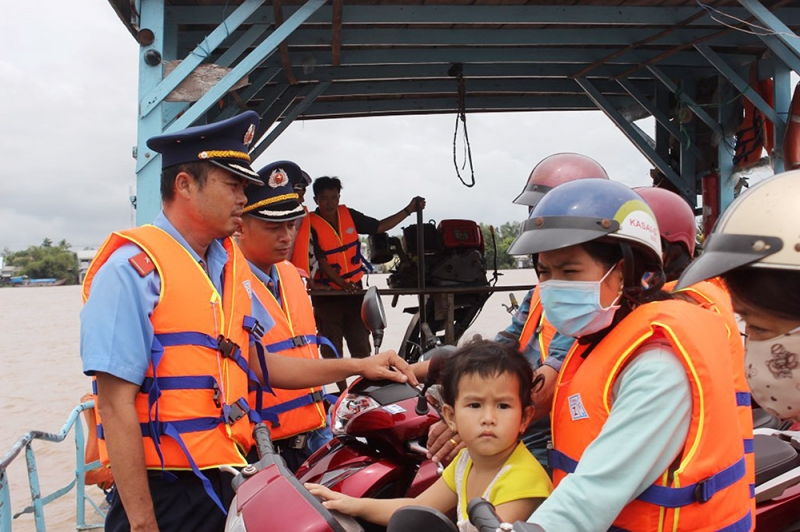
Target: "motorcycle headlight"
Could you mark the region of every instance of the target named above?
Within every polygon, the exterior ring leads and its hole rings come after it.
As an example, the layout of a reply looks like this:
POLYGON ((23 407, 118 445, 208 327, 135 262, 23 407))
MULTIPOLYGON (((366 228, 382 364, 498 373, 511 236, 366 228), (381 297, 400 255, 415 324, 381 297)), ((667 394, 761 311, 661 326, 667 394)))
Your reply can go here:
POLYGON ((248 532, 245 525, 243 515, 237 511, 237 500, 235 496, 229 508, 224 530, 226 532, 248 532))
POLYGON ((333 425, 331 429, 333 435, 339 437, 345 435, 345 430, 348 423, 355 417, 360 414, 380 407, 380 404, 371 398, 366 396, 354 394, 347 394, 338 404, 333 414, 333 425))

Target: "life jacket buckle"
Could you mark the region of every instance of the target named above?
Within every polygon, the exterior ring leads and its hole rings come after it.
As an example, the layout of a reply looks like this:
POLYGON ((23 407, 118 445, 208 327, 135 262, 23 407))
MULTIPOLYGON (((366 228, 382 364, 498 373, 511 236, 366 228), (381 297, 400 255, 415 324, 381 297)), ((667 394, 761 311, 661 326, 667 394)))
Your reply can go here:
POLYGON ((220 394, 220 390, 219 386, 215 381, 213 388, 213 400, 217 408, 221 408, 220 394))
POLYGON ((324 400, 324 396, 322 391, 320 390, 316 390, 310 394, 313 403, 321 402, 324 400))
POLYGON ((293 347, 300 347, 304 346, 308 344, 308 339, 304 336, 296 336, 291 338, 292 344, 293 342, 293 347))
POLYGON ((229 425, 233 425, 235 423, 240 419, 246 415, 245 411, 238 403, 234 403, 230 406, 230 410, 227 416, 227 421, 229 425))
POLYGON ((223 357, 231 359, 238 353, 240 349, 238 345, 222 335, 218 336, 218 349, 223 356, 223 357))
POLYGON ((243 328, 260 340, 263 337, 266 331, 264 327, 257 319, 253 318, 251 322, 245 324, 243 328))
POLYGON ((711 494, 707 489, 707 483, 711 478, 707 478, 697 483, 694 489, 694 500, 700 504, 703 504, 707 502, 712 498, 713 492, 711 494))

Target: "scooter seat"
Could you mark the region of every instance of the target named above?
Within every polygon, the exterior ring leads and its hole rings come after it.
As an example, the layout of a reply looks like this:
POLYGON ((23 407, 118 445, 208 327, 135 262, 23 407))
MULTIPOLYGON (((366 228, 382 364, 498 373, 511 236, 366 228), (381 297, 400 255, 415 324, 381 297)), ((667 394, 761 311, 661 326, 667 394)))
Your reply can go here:
POLYGON ((756 475, 756 484, 757 486, 774 478, 795 468, 800 467, 800 453, 788 442, 773 436, 761 434, 754 435, 754 444, 756 475))

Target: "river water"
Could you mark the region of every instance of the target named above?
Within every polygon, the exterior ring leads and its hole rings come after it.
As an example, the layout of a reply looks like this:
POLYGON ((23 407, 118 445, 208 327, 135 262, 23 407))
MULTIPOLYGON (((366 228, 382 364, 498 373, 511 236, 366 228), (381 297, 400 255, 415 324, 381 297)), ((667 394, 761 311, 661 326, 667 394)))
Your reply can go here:
MULTIPOLYGON (((0 402, 3 406, 3 414, 0 418, 0 456, 4 454, 28 430, 58 432, 81 396, 90 390, 90 380, 82 374, 79 352, 79 313, 82 305, 79 286, 26 288, 0 288, 0 337, 3 343, 2 368, 0 372, 0 402)), ((68 484, 73 479, 75 459, 74 438, 71 433, 63 443, 34 442, 33 448, 36 456, 42 493, 48 494, 68 484)), ((508 292, 497 292, 489 300, 464 339, 477 333, 490 338, 509 323, 510 317, 502 305, 509 302, 508 292)), ((416 305, 416 296, 401 296, 396 307, 392 308, 388 297, 384 298, 388 325, 383 342, 383 349, 398 348, 410 316, 401 312, 403 308, 416 305)), ((48 531, 75 530, 75 501, 74 491, 44 508, 48 531)), ((31 503, 23 452, 8 469, 12 500, 12 510, 16 513, 31 503)), ((497 286, 529 285, 536 280, 532 269, 503 271, 497 286)), ((27 514, 14 521, 13 530, 35 530, 32 515, 27 514)), ((386 275, 371 275, 369 284, 386 287, 386 275)), ((88 492, 97 501, 102 500, 102 493, 92 486, 88 492)), ((521 304, 525 291, 518 290, 513 292, 521 304)), ((87 519, 92 518, 93 510, 87 507, 87 519)))

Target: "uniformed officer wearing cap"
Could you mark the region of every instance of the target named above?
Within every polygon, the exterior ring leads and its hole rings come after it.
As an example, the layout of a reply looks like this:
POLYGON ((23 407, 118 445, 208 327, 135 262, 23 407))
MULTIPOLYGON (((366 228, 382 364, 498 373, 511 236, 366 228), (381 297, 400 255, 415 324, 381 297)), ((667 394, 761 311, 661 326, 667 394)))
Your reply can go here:
POLYGON ((83 283, 85 306, 81 313, 81 352, 84 373, 95 377, 101 428, 101 459, 110 463, 116 484, 105 530, 221 530, 232 495, 230 474, 219 471, 219 464, 242 466, 253 439, 247 404, 247 385, 255 376, 247 373, 251 333, 243 328, 243 316, 249 316, 252 330, 268 330, 274 322, 257 299, 251 297, 252 275, 230 236, 241 223, 247 183, 257 188, 264 184, 250 166, 248 149, 259 120, 252 110, 220 122, 151 138, 147 145, 162 156, 162 211, 150 225, 112 234, 101 248, 83 283), (216 424, 198 427, 196 419, 216 419, 216 424))
POLYGON ((289 161, 279 161, 266 166, 258 172, 266 186, 246 189, 247 199, 239 239, 239 245, 259 283, 253 288, 256 294, 276 321, 276 326, 264 335, 261 342, 269 353, 283 355, 269 361, 270 377, 281 376, 282 384, 290 380, 293 390, 274 389, 276 395, 264 393, 262 417, 269 419, 269 414, 280 412, 279 423, 271 422, 275 445, 293 472, 312 453, 307 444, 313 430, 325 427, 326 413, 320 386, 342 380, 354 374, 363 374, 370 378, 399 380, 401 373, 389 371, 390 366, 406 369, 408 365, 392 351, 364 359, 320 359, 317 344, 331 344, 318 335, 310 300, 297 268, 289 261, 296 230, 296 221, 307 216, 291 183, 302 176, 300 167, 289 161))

